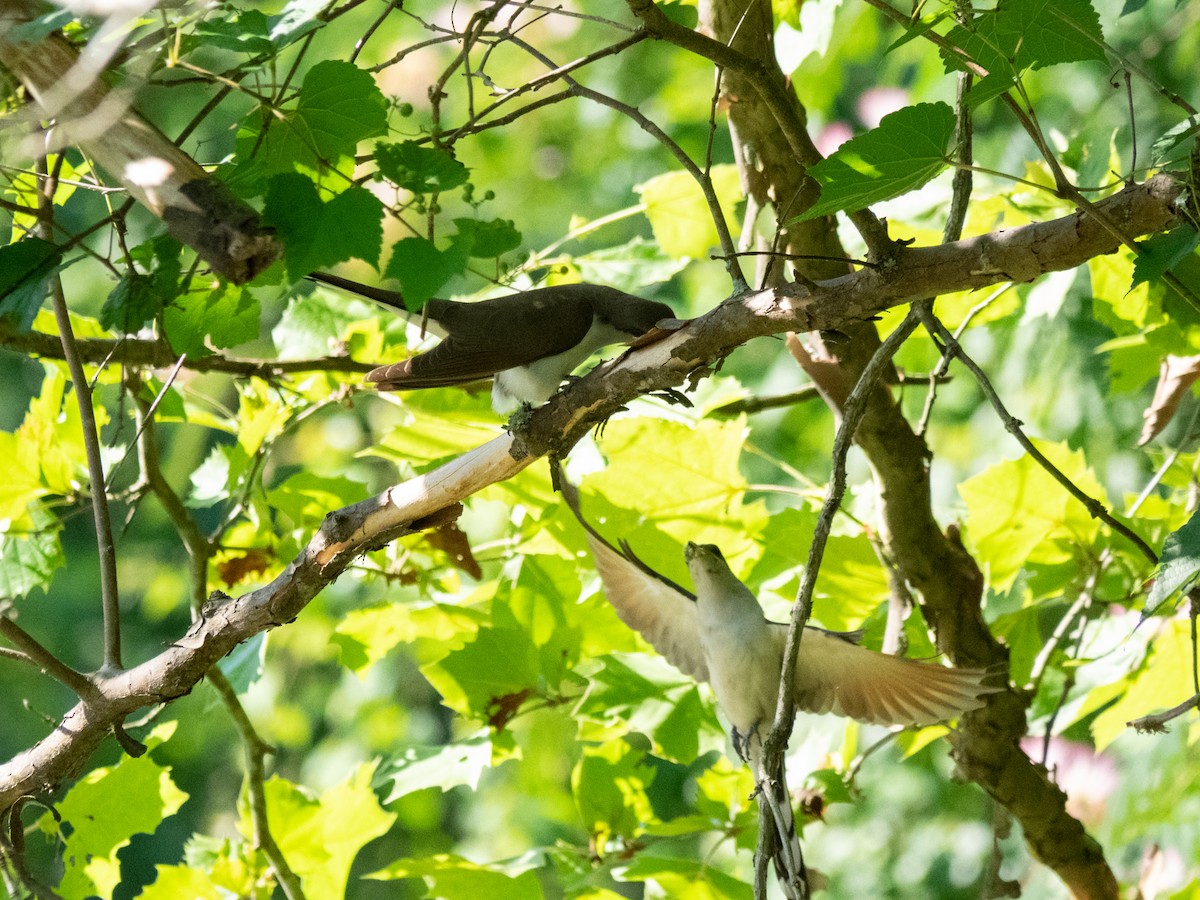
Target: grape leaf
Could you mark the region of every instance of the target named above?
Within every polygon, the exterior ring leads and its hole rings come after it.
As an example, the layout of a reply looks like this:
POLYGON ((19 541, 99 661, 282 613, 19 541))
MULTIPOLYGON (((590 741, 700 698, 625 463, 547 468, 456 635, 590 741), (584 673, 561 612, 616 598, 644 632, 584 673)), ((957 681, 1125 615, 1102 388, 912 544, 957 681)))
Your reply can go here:
POLYGON ((843 144, 830 156, 808 170, 821 186, 821 197, 797 221, 809 220, 839 211, 853 212, 915 189, 925 184, 945 168, 947 144, 954 131, 954 112, 945 103, 923 103, 893 112, 882 119, 878 127, 843 144))
POLYGON ((295 282, 311 271, 355 258, 377 266, 382 246, 382 203, 363 187, 352 187, 325 202, 320 199, 315 183, 297 172, 274 175, 269 181, 263 218, 265 223, 275 227, 284 244, 289 278, 295 282))
POLYGON ((451 279, 465 271, 468 256, 460 247, 452 246, 446 250, 440 250, 429 240, 420 237, 404 238, 395 244, 384 274, 399 281, 404 301, 410 310, 417 310, 428 299, 432 297, 451 279))
MULTIPOLYGON (((976 104, 1006 90, 1023 69, 1037 69, 1061 63, 1105 59, 1102 43, 1103 37, 1098 15, 1088 0, 1000 0, 995 9, 978 15, 972 22, 972 29, 958 24, 946 34, 948 45, 959 48, 990 73, 973 90, 972 104, 976 104)), ((941 54, 947 71, 964 70, 967 62, 958 54, 942 50, 941 54)))
MULTIPOLYGON (((275 173, 288 173, 299 167, 316 172, 324 164, 332 164, 341 157, 352 156, 359 141, 383 133, 386 127, 386 101, 370 74, 348 62, 326 59, 308 71, 302 84, 296 108, 277 115, 248 118, 237 135, 237 157, 260 179, 275 173)), ((254 181, 243 172, 242 184, 254 181)))
POLYGON ((447 152, 438 148, 426 147, 414 141, 399 143, 378 142, 375 146, 375 157, 380 173, 398 187, 416 194, 423 194, 443 192, 467 183, 470 170, 447 152))
POLYGON ((1164 601, 1177 591, 1186 590, 1193 584, 1200 570, 1200 510, 1193 513, 1189 521, 1169 535, 1164 542, 1159 563, 1154 573, 1154 583, 1147 598, 1145 608, 1142 615, 1143 619, 1153 614, 1164 601))
POLYGON ((205 294, 189 294, 180 296, 164 310, 164 331, 175 353, 186 353, 193 358, 210 356, 213 348, 228 348, 257 338, 259 334, 259 303, 250 292, 232 285, 225 285, 205 294))
POLYGON ((470 256, 476 258, 495 258, 520 246, 522 236, 511 220, 499 219, 484 221, 468 218, 455 218, 454 223, 458 232, 449 239, 470 256))

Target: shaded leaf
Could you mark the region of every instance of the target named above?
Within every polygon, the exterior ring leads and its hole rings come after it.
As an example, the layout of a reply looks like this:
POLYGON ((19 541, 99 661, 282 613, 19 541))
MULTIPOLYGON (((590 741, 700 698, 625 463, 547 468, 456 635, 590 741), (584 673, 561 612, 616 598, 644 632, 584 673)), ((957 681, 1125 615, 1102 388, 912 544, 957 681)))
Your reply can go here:
POLYGON ((519 247, 522 237, 512 221, 500 218, 484 221, 468 218, 457 218, 453 220, 458 232, 450 238, 451 242, 469 256, 476 258, 494 258, 519 247))
POLYGON ((19 332, 27 332, 31 327, 37 311, 46 295, 48 279, 61 261, 61 254, 53 244, 38 238, 25 238, 15 243, 0 247, 0 318, 8 318, 14 321, 19 332))
POLYGON ((942 103, 923 103, 893 112, 883 118, 878 127, 843 144, 826 159, 811 168, 809 172, 821 185, 821 198, 797 220, 804 221, 841 211, 852 212, 916 189, 925 184, 945 168, 947 145, 954 131, 954 113, 949 105, 942 103))
POLYGON ((384 274, 399 281, 404 301, 410 310, 417 310, 427 300, 432 297, 455 276, 463 273, 466 269, 467 255, 460 247, 452 246, 444 251, 440 250, 429 240, 420 237, 404 238, 393 246, 392 254, 384 274))
POLYGON ((1154 572, 1154 583, 1147 598, 1143 619, 1153 614, 1162 602, 1175 593, 1189 589, 1200 572, 1200 511, 1196 511, 1183 526, 1170 534, 1164 542, 1159 563, 1154 572))
POLYGON ((399 188, 418 194, 443 192, 465 184, 469 177, 469 169, 445 151, 437 148, 424 146, 414 141, 398 143, 377 142, 374 148, 376 163, 381 174, 399 188))
POLYGON ((319 196, 316 185, 308 178, 296 172, 272 176, 268 185, 263 220, 276 229, 285 247, 287 270, 291 281, 297 281, 309 272, 356 257, 376 267, 382 247, 382 202, 363 187, 351 187, 324 203, 319 196))

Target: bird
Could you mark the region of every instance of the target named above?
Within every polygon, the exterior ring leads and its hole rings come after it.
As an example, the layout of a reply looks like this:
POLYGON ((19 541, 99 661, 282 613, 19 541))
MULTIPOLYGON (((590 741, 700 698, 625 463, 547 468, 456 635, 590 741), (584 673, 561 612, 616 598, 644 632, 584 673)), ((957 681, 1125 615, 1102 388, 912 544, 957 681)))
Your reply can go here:
MULTIPOLYGON (((775 828, 762 847, 772 861, 787 900, 803 900, 823 878, 804 864, 791 806, 777 797, 778 785, 768 786, 762 764, 762 740, 774 722, 789 626, 766 619, 754 593, 735 576, 717 545, 687 542, 683 555, 696 590, 692 593, 642 562, 624 540, 615 548, 583 516, 576 487, 568 481, 557 461, 553 473, 564 499, 584 529, 606 597, 624 623, 642 635, 668 662, 693 679, 710 683, 721 711, 730 723, 733 751, 750 766, 762 801, 768 805, 775 828)), ((985 705, 984 696, 1005 688, 985 683, 989 670, 948 667, 879 653, 858 645, 861 632, 835 632, 806 625, 790 683, 796 709, 814 713, 831 713, 873 724, 912 726, 942 721, 985 705)))
MULTIPOLYGON (((733 748, 760 779, 762 739, 775 718, 788 625, 767 620, 754 593, 733 573, 717 545, 688 542, 683 554, 696 591, 690 592, 640 561, 626 542, 617 550, 583 518, 576 487, 559 477, 564 498, 582 524, 607 599, 624 623, 641 634, 664 658, 684 674, 711 685, 719 708, 731 724, 733 748)), ((871 724, 911 726, 940 722, 985 705, 984 696, 1004 689, 988 682, 989 670, 951 667, 878 653, 857 644, 861 632, 837 632, 806 626, 790 685, 797 709, 813 713, 831 713, 871 724)))
MULTIPOLYGON (((671 307, 602 285, 581 283, 545 287, 471 303, 435 298, 426 301, 423 312, 447 333, 443 340, 430 350, 368 372, 365 380, 385 392, 456 385, 493 377, 492 406, 497 413, 508 414, 523 406, 542 405, 556 392, 565 378, 597 349, 645 335, 660 321, 674 317, 671 307)), ((364 285, 326 273, 314 272, 308 277, 408 312, 400 293, 364 285)))

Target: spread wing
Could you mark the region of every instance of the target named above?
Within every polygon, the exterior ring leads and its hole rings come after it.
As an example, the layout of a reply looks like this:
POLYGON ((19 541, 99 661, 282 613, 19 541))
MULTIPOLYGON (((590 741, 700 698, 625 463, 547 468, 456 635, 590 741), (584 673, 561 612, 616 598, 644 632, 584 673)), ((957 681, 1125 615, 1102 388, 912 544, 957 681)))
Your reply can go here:
MULTIPOLYGON (((806 629, 801 642, 794 681, 794 696, 798 708, 815 713, 832 713, 875 724, 914 725, 929 724, 957 717, 961 712, 982 707, 984 695, 1004 689, 999 685, 984 685, 986 670, 954 668, 887 655, 866 649, 839 635, 815 629, 806 629)), ((777 625, 772 634, 782 652, 786 639, 786 625, 777 625)))
POLYGON ((620 551, 602 537, 582 516, 576 488, 566 480, 559 469, 558 481, 565 500, 586 531, 588 543, 607 598, 623 622, 638 632, 669 662, 683 673, 697 680, 708 681, 709 673, 700 638, 695 598, 688 592, 639 560, 625 543, 620 551))
POLYGON ((400 390, 448 386, 490 377, 501 371, 562 353, 579 343, 592 327, 593 311, 588 298, 572 285, 547 288, 471 303, 434 299, 425 304, 429 317, 445 328, 448 336, 433 349, 398 363, 378 368, 367 374, 366 380, 384 390, 400 390))

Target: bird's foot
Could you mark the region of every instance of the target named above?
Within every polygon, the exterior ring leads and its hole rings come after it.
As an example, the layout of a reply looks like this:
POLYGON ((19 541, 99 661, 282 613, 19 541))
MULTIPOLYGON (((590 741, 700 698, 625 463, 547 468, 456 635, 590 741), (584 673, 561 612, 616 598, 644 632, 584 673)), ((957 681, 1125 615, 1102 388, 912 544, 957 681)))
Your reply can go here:
POLYGON ((751 763, 752 745, 756 740, 761 746, 761 739, 759 733, 760 722, 756 721, 751 726, 749 730, 743 733, 734 726, 731 730, 731 738, 734 751, 744 762, 751 763))
POLYGON ((511 414, 505 426, 505 430, 511 434, 524 428, 530 421, 533 411, 533 406, 527 402, 522 402, 518 408, 511 414))

